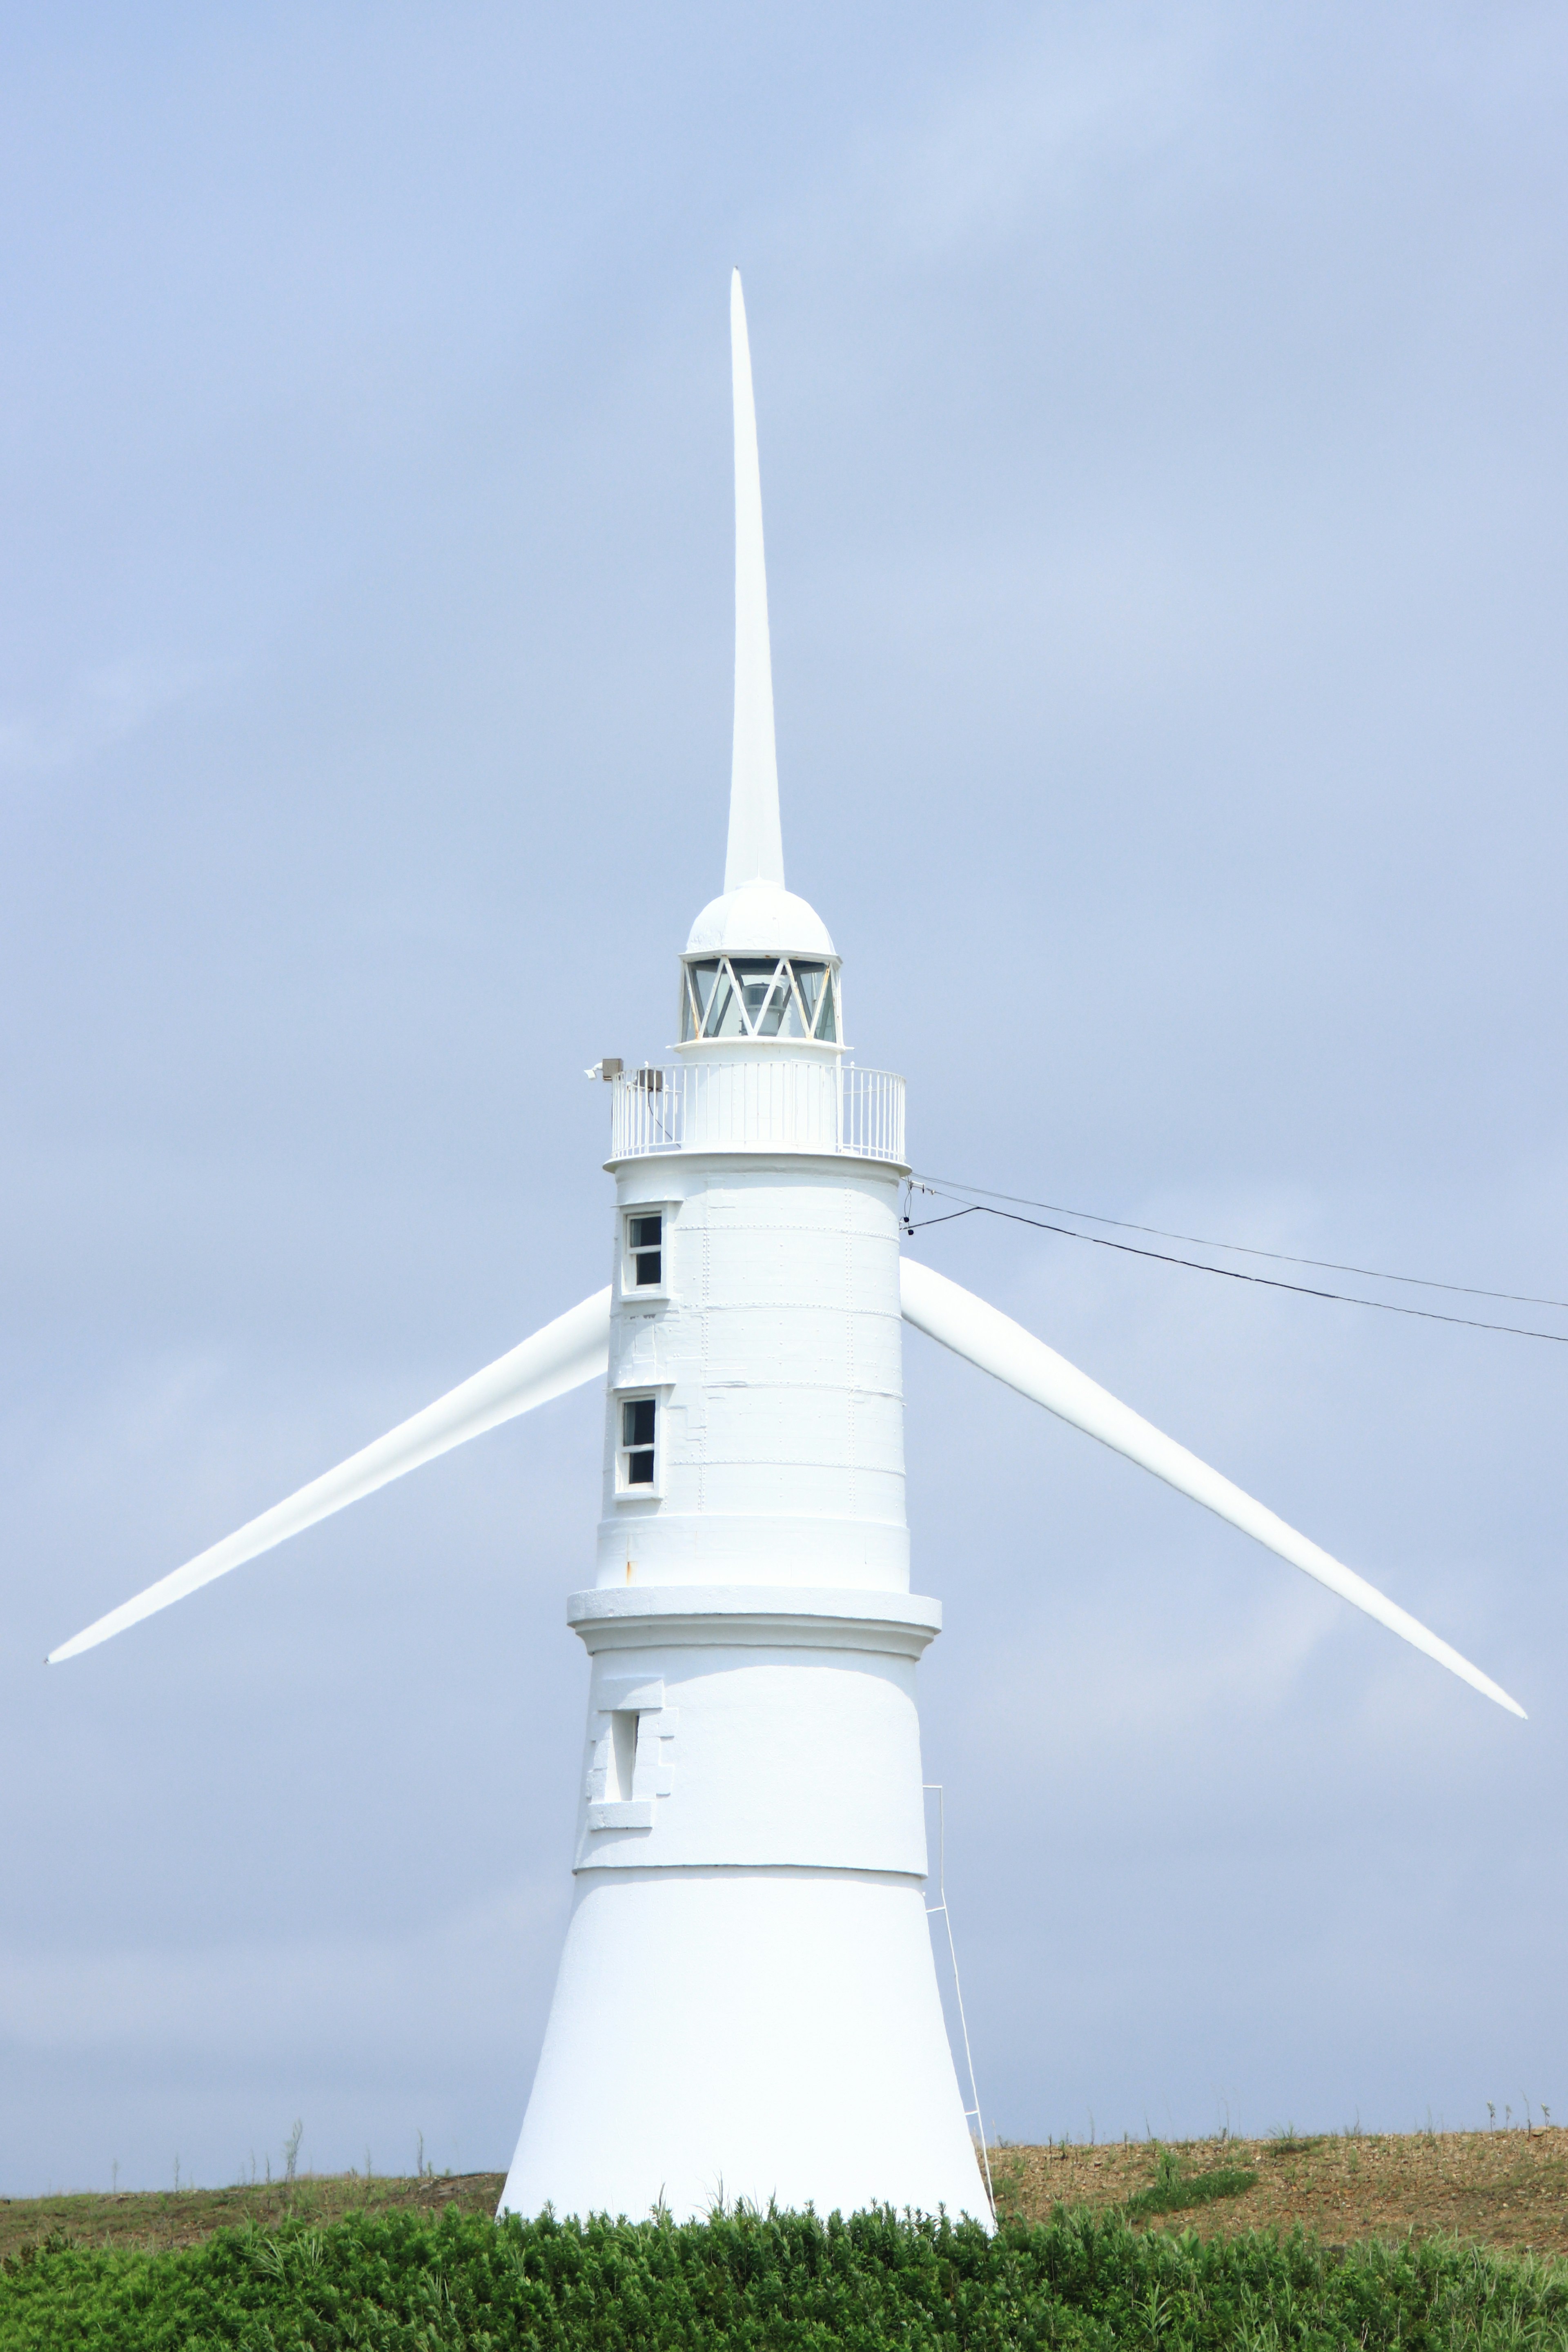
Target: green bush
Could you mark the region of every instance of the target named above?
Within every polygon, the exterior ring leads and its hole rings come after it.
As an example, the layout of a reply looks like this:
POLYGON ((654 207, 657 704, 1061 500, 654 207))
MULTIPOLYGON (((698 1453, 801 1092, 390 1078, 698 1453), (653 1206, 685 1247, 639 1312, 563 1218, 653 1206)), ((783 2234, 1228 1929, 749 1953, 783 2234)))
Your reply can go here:
POLYGON ((1006 2224, 992 2238, 976 2226, 863 2212, 849 2219, 742 2211, 694 2224, 491 2221, 448 2211, 435 2224, 416 2214, 360 2215, 321 2230, 225 2231, 191 2249, 172 2252, 93 2252, 54 2240, 8 2262, 0 2276, 0 2347, 6 2352, 430 2352, 531 2347, 551 2352, 670 2352, 705 2347, 921 2352, 927 2347, 1109 2352, 1121 2344, 1174 2352, 1236 2346, 1239 2352, 1560 2352, 1568 2346, 1568 2270, 1427 2242, 1331 2251, 1297 2232, 1203 2242, 1191 2234, 1134 2233, 1121 2217, 1058 2212, 1047 2225, 1006 2224))

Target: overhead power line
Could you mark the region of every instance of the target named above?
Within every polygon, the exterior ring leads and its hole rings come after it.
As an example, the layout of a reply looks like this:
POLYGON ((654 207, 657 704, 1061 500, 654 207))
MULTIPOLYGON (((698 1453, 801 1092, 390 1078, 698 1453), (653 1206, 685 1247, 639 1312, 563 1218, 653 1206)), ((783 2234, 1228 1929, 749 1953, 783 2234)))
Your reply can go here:
MULTIPOLYGON (((910 1234, 975 1213, 991 1215, 1126 1255, 1206 1273, 1226 1278, 1337 1303, 1346 1303, 1410 1318, 1437 1321, 1454 1326, 1568 1344, 1568 1333, 1548 1332, 1527 1327, 1518 1327, 1322 1288, 1289 1282, 1281 1278, 1188 1259, 1022 1215, 1019 1212, 998 1207, 984 1202, 971 1202, 940 1217, 913 1221, 906 1215, 905 1229, 910 1234)), ((935 1180, 913 1180, 934 1197, 954 1199, 959 1195, 942 1190, 935 1180)))
POLYGON ((1005 1202, 1016 1207, 1042 1209, 1051 1215, 1061 1215, 1194 1245, 1252 1255, 1271 1261, 1471 1297, 1493 1299, 1505 1303, 1530 1304, 1568 1311, 1568 1301, 1526 1294, 1516 1294, 1436 1279, 1389 1273, 1342 1262, 1328 1261, 1172 1231, 1053 1203, 1045 1202, 937 1176, 922 1177, 917 1172, 911 1181, 935 1187, 952 1187, 955 1195, 973 1194, 984 1200, 1005 1202))

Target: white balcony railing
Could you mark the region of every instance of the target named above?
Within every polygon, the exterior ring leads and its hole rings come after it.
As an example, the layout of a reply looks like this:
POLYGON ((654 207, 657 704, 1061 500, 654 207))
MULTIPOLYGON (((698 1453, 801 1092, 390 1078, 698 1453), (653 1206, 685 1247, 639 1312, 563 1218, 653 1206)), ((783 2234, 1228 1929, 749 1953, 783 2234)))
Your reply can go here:
POLYGON ((613 1078, 612 1158, 617 1160, 675 1151, 712 1150, 777 1150, 846 1155, 904 1164, 905 1082, 898 1074, 837 1065, 828 1060, 778 1058, 683 1063, 626 1071, 613 1078))

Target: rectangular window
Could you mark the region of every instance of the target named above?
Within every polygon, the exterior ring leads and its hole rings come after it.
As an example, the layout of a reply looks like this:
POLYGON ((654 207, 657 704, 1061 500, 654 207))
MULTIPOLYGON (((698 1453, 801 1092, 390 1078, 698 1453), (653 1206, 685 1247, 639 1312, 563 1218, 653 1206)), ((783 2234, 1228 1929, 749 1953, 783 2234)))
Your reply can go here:
POLYGON ((632 1215, 628 1220, 628 1252, 633 1271, 633 1286, 638 1288, 662 1286, 662 1213, 632 1215))
POLYGON ((622 1433, 621 1451, 622 1484, 625 1488, 653 1487, 655 1481, 657 1402, 653 1397, 626 1400, 621 1406, 622 1433))

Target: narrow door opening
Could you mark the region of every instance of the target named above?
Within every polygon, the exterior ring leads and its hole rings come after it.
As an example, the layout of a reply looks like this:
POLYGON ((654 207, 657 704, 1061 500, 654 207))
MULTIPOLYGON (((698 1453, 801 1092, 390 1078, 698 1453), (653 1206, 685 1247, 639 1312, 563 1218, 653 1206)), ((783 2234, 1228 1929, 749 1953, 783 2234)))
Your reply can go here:
POLYGON ((632 1799, 637 1739, 638 1716, 637 1711, 619 1709, 611 1714, 612 1737, 610 1768, 615 1786, 605 1793, 614 1801, 626 1801, 632 1799))

